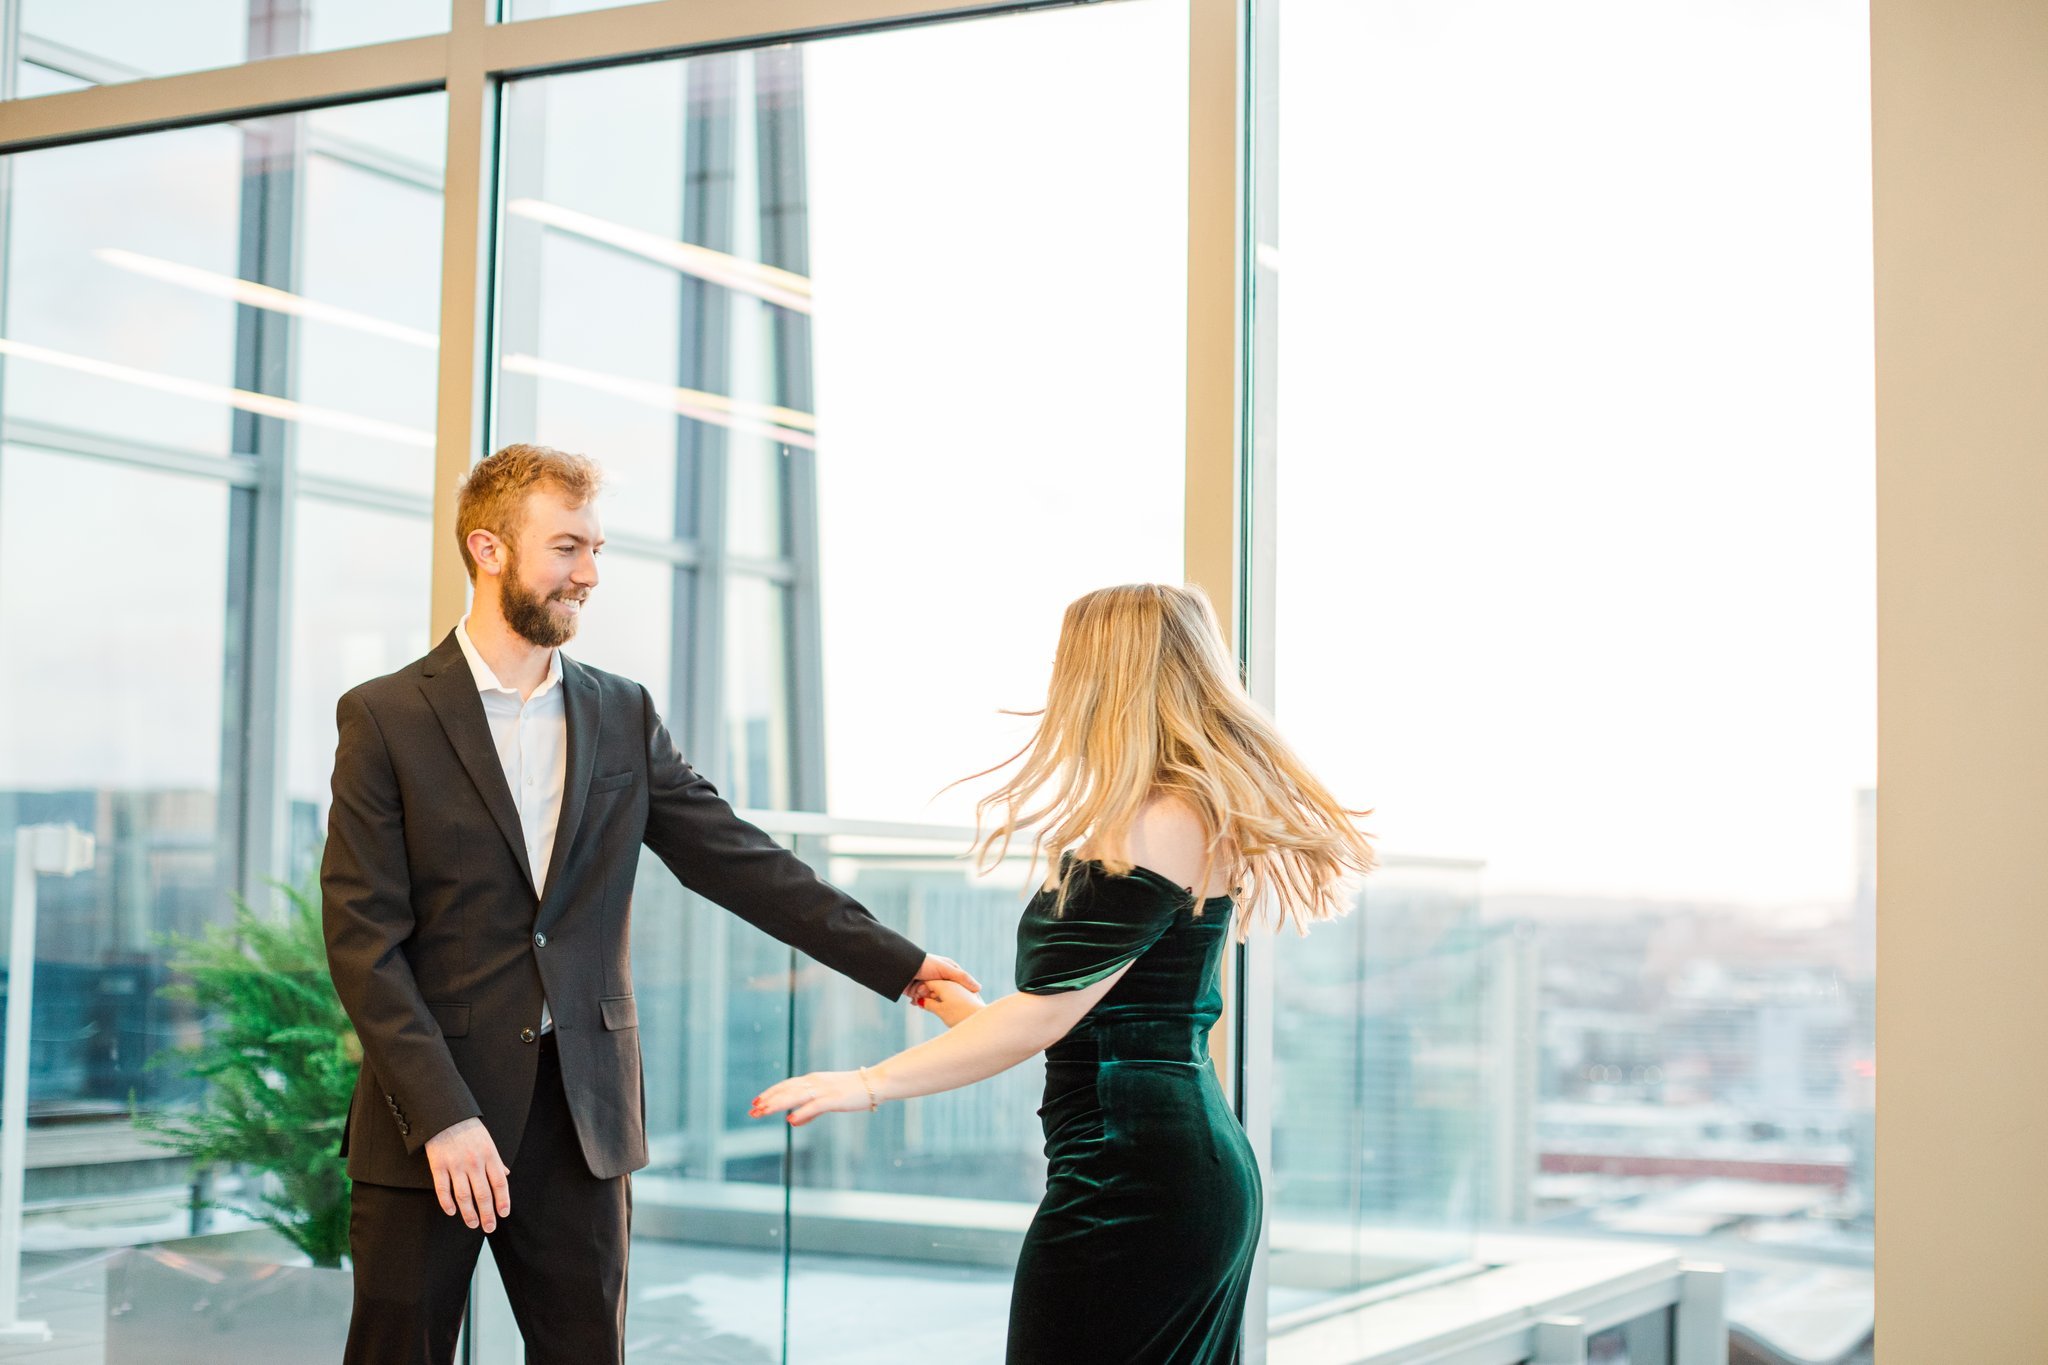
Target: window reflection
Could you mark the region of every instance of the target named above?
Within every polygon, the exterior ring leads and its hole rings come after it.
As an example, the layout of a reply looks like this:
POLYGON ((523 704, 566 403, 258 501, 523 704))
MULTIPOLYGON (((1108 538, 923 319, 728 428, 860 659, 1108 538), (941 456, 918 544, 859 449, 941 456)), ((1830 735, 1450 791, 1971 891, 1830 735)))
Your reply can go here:
POLYGON ((0 451, 0 637, 15 642, 0 669, 0 709, 35 722, 0 726, 0 833, 10 866, 16 826, 65 821, 93 833, 100 847, 94 870, 73 878, 43 880, 39 902, 30 1092, 31 1122, 99 1118, 123 1128, 129 1098, 153 1104, 190 1095, 192 1085, 146 1065, 156 1049, 189 1039, 198 1023, 189 1010, 155 995, 168 978, 155 936, 219 922, 230 868, 217 841, 224 706, 221 666, 227 570, 228 491, 213 481, 138 470, 11 445, 0 451), (90 507, 90 518, 59 514, 90 507))
MULTIPOLYGON (((30 1068, 31 1164, 25 1244, 47 1272, 109 1248, 250 1223, 195 1203, 191 1166, 136 1137, 131 1114, 195 1101, 196 1083, 152 1059, 214 1026, 159 990, 169 983, 167 933, 189 936, 230 921, 233 894, 267 909, 273 881, 308 869, 324 825, 335 699, 343 689, 425 650, 440 194, 437 147, 415 162, 378 143, 378 130, 441 128, 443 98, 434 94, 355 111, 257 119, 20 154, 11 158, 4 329, 0 329, 0 636, 0 705, 35 722, 0 731, 0 838, 22 823, 71 821, 98 836, 98 865, 79 878, 42 880, 30 1068)), ((58 1320, 61 1350, 97 1350, 103 1305, 58 1320)), ((149 33, 155 21, 137 11, 133 34, 94 9, 110 46, 149 33)), ((238 1176, 225 1170, 203 1178, 232 1202, 238 1176)), ((48 43, 24 40, 32 62, 53 55, 48 43)))
POLYGON ((780 586, 756 579, 736 576, 731 582, 727 603, 726 714, 727 718, 726 765, 735 801, 745 806, 767 809, 787 808, 791 803, 793 754, 788 685, 789 671, 787 593, 780 586))
POLYGON ((20 0, 24 55, 99 84, 229 66, 266 57, 337 49, 445 31, 449 24, 449 0, 182 0, 174 6, 143 0, 20 0))
POLYGON ((429 524, 425 516, 398 514, 314 498, 301 498, 295 512, 289 714, 292 721, 287 771, 292 875, 297 879, 315 866, 329 800, 328 781, 336 744, 335 703, 341 694, 363 680, 393 671, 421 655, 428 648, 429 524))
MULTIPOLYGON (((296 295, 321 309, 298 329, 299 396, 305 403, 331 409, 349 409, 406 431, 431 433, 434 428, 441 202, 438 168, 374 153, 358 144, 330 143, 331 151, 310 150, 305 159, 304 222, 296 271, 296 295)), ((395 439, 375 440, 329 427, 307 426, 299 434, 297 450, 300 471, 405 491, 425 501, 431 493, 433 447, 395 439)), ((400 102, 423 120, 438 124, 446 101, 438 96, 400 102)))
POLYGON ((17 435, 26 421, 153 445, 225 456, 231 450, 229 398, 237 387, 234 302, 123 267, 121 252, 197 270, 222 279, 238 278, 237 206, 240 193, 242 139, 230 128, 202 128, 14 156, 8 260, 36 265, 9 271, 6 327, 6 418, 17 435), (180 204, 179 212, 137 213, 137 204, 180 204))
MULTIPOLYGON (((661 707, 670 693, 670 631, 675 575, 672 565, 608 547, 598 560, 599 584, 581 618, 576 639, 565 647, 570 656, 605 670, 619 673, 645 686, 661 707)), ((604 501, 606 536, 611 537, 610 508, 625 499, 608 496, 604 501)))

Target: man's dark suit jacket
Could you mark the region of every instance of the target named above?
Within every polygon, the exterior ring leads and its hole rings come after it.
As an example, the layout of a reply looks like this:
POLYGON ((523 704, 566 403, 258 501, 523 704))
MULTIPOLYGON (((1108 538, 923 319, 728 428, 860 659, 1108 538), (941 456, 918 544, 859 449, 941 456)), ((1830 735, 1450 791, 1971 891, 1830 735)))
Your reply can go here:
POLYGON ((322 872, 325 936, 334 984, 362 1042, 364 1061, 342 1142, 351 1178, 383 1185, 430 1187, 424 1143, 455 1122, 480 1115, 508 1166, 513 1163, 534 1084, 543 996, 552 1014, 569 1106, 590 1172, 608 1179, 647 1164, 636 1007, 630 971, 628 920, 640 845, 651 847, 685 886, 891 999, 908 987, 925 954, 743 819, 679 756, 644 687, 562 657, 567 739, 566 779, 546 887, 533 886, 519 821, 472 674, 452 632, 423 660, 354 688, 340 699, 332 807, 322 872))

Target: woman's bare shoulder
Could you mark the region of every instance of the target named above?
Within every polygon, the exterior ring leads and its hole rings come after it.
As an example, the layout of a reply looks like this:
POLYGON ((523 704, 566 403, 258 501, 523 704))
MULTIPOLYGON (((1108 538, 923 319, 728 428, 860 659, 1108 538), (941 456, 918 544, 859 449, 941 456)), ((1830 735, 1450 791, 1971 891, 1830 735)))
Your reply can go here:
MULTIPOLYGON (((1127 856, 1133 862, 1164 875, 1183 887, 1194 888, 1204 872, 1209 855, 1207 826, 1196 807, 1182 796, 1167 794, 1155 798, 1144 807, 1134 821, 1129 834, 1127 856)), ((1219 885, 1228 887, 1230 869, 1219 866, 1209 868, 1209 885, 1201 890, 1204 895, 1222 894, 1219 885)))

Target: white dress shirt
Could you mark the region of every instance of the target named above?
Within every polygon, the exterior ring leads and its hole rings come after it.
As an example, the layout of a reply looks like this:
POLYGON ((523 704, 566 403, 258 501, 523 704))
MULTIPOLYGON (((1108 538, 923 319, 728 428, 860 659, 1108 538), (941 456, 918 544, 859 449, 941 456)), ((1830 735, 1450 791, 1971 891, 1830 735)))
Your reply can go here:
MULTIPOLYGON (((536 890, 544 889, 559 821, 566 776, 567 727, 562 686, 562 665, 559 650, 550 651, 548 675, 529 697, 523 698, 517 689, 503 685, 475 647, 468 631, 466 615, 454 632, 475 681, 504 776, 518 814, 536 890)), ((544 999, 540 1032, 552 1029, 551 1014, 544 999)))

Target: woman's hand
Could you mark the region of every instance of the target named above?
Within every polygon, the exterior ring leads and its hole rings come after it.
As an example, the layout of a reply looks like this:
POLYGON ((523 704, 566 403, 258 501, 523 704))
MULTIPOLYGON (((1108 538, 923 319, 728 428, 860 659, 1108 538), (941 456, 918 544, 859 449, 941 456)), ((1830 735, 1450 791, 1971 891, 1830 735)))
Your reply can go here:
POLYGON ((873 1106, 873 1096, 857 1072, 815 1072, 785 1080, 770 1087, 754 1100, 750 1109, 750 1117, 760 1118, 790 1110, 788 1121, 792 1126, 803 1126, 823 1113, 867 1110, 873 1106))
POLYGON ((937 1016, 950 1029, 986 1007, 980 996, 949 979, 921 983, 923 988, 915 1000, 918 1007, 937 1016))

